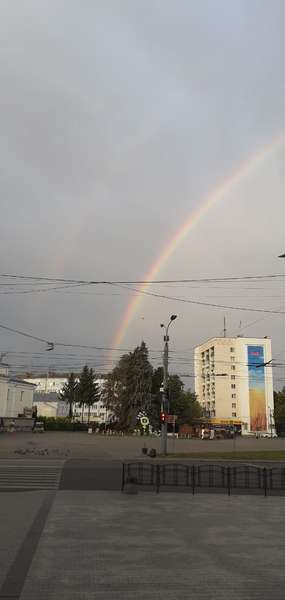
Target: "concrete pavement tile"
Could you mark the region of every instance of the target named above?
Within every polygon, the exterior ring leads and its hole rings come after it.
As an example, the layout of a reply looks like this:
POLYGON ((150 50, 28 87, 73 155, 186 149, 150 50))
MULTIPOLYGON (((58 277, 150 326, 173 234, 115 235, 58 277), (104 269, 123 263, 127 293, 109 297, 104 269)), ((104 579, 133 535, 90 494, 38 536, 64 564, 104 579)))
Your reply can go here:
POLYGON ((285 507, 281 498, 262 498, 250 496, 239 496, 231 497, 207 495, 155 494, 143 493, 133 497, 112 492, 73 492, 61 491, 57 495, 30 570, 20 600, 33 600, 40 597, 44 600, 85 600, 140 599, 169 600, 186 598, 220 600, 228 599, 237 600, 283 600, 283 589, 285 585, 285 574, 283 570, 285 543, 285 534, 280 526, 285 516, 285 507))

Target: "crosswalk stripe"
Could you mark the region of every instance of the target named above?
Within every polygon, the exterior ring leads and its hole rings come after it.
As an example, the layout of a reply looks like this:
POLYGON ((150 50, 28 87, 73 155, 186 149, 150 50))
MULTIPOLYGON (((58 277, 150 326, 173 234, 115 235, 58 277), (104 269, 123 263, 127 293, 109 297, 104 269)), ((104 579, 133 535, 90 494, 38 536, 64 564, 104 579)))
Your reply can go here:
POLYGON ((64 460, 50 461, 44 460, 40 462, 26 461, 21 459, 17 460, 9 459, 0 459, 0 490, 15 489, 58 489, 64 460))

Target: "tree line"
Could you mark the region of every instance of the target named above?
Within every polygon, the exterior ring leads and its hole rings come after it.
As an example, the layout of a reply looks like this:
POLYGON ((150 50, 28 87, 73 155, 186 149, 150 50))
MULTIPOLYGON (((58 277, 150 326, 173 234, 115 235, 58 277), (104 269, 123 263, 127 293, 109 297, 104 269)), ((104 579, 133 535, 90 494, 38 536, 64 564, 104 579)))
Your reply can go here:
MULTIPOLYGON (((86 365, 78 377, 73 373, 69 375, 68 380, 59 396, 63 400, 69 404, 69 417, 73 418, 73 408, 75 403, 79 404, 84 411, 84 406, 88 406, 88 423, 90 419, 90 410, 93 404, 101 400, 112 415, 113 425, 123 431, 129 431, 138 426, 138 416, 143 414, 149 418, 150 424, 155 430, 160 428, 161 395, 161 389, 163 381, 163 367, 154 368, 150 363, 147 346, 143 341, 140 346, 136 347, 133 351, 123 355, 116 366, 106 377, 105 383, 101 392, 93 370, 86 365)), ((190 424, 197 418, 201 416, 201 408, 194 393, 189 390, 184 391, 184 384, 178 375, 170 375, 168 381, 169 403, 169 413, 177 415, 177 425, 190 424)))
MULTIPOLYGON (((59 399, 65 401, 68 405, 69 418, 73 419, 74 405, 78 404, 82 410, 82 420, 85 407, 88 407, 88 422, 89 424, 91 407, 100 400, 104 403, 105 407, 112 413, 114 425, 125 432, 138 426, 138 415, 143 414, 148 417, 151 425, 155 429, 159 429, 160 425, 161 395, 161 389, 163 382, 163 367, 153 368, 149 360, 148 350, 144 342, 133 351, 123 355, 116 366, 107 376, 102 391, 96 380, 96 376, 92 368, 85 365, 80 374, 70 373, 67 381, 59 395, 59 399)), ((184 385, 179 376, 174 374, 169 376, 168 384, 169 396, 169 413, 177 415, 177 425, 190 424, 196 419, 202 416, 201 408, 194 393, 189 390, 184 391, 184 385)), ((278 434, 285 434, 285 387, 281 390, 274 393, 274 420, 278 434)))

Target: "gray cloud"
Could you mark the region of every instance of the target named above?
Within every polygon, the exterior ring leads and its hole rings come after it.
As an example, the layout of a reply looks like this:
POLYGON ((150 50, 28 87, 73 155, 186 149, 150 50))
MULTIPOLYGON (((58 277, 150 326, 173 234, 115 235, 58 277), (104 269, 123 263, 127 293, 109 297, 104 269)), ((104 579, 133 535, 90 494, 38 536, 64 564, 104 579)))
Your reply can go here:
MULTIPOLYGON (((201 202, 238 164, 284 131, 284 2, 276 0, 269 2, 187 1, 123 2, 43 2, 23 0, 19 5, 4 0, 1 5, 0 34, 1 43, 0 156, 2 271, 85 278, 142 278, 177 228, 201 202)), ((216 276, 281 271, 276 255, 284 249, 284 148, 277 150, 203 217, 163 268, 163 277, 216 276)), ((15 327, 32 329, 36 334, 90 344, 110 345, 130 297, 101 288, 99 296, 92 290, 21 296, 0 295, 3 320, 15 327)), ((176 345, 184 349, 220 331, 223 312, 145 298, 126 335, 125 344, 132 346, 143 336, 152 348, 160 346, 158 322, 173 309, 181 314, 176 324, 176 345)), ((233 304, 275 307, 281 305, 284 286, 271 284, 256 299, 250 290, 217 290, 221 300, 231 293, 233 304)), ((249 333, 273 335, 275 349, 282 349, 282 318, 276 317, 256 325, 249 333)), ((25 342, 3 333, 1 347, 13 349, 27 347, 25 342)), ((172 293, 203 298, 213 290, 174 289, 172 293)), ((228 316, 234 332, 241 317, 236 313, 228 316)))

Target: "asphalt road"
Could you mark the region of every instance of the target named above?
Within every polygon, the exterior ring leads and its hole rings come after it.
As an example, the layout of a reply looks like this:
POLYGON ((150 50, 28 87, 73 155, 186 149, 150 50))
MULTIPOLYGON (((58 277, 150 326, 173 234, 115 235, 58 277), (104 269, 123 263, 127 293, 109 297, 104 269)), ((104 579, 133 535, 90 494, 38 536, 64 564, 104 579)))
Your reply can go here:
POLYGON ((97 461, 89 459, 71 459, 66 461, 62 471, 61 479, 59 485, 59 489, 64 490, 104 490, 108 491, 121 489, 122 467, 122 463, 119 461, 97 461))
MULTIPOLYGON (((64 490, 69 490, 120 491, 122 482, 122 461, 100 461, 76 459, 69 459, 63 466, 61 478, 59 484, 59 489, 64 490)), ((206 461, 198 460, 194 462, 190 460, 188 461, 183 461, 183 464, 207 466, 208 464, 228 466, 229 465, 237 467, 243 465, 262 467, 277 467, 276 463, 251 462, 223 461, 206 461)), ((146 464, 153 464, 162 463, 165 461, 157 461, 153 462, 146 460, 146 464)), ((152 490, 153 486, 143 488, 152 490)), ((177 460, 176 462, 181 464, 181 461, 177 460)), ((277 466, 281 466, 279 462, 277 466)))
MULTIPOLYGON (((59 489, 64 490, 120 491, 122 482, 122 461, 118 460, 79 459, 57 460, 50 460, 46 458, 24 458, 18 459, 0 459, 0 492, 13 491, 44 490, 55 491, 59 489)), ((285 463, 250 462, 204 460, 200 459, 194 461, 190 459, 181 461, 180 459, 167 461, 171 465, 177 463, 181 465, 203 465, 207 470, 208 465, 229 465, 237 467, 243 464, 270 467, 285 467, 285 463)), ((151 465, 166 462, 162 460, 141 459, 127 462, 151 465)), ((136 466, 133 473, 139 473, 136 466)), ((149 477, 148 469, 144 476, 149 477)), ((144 489, 153 489, 152 485, 144 489)))

